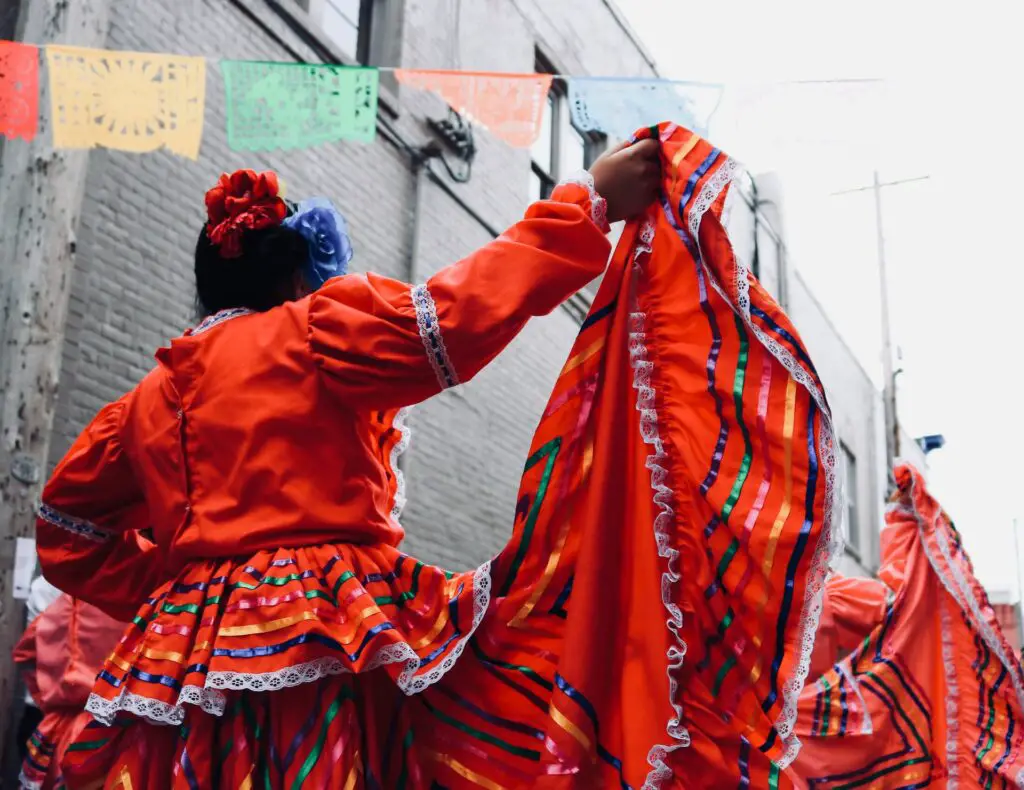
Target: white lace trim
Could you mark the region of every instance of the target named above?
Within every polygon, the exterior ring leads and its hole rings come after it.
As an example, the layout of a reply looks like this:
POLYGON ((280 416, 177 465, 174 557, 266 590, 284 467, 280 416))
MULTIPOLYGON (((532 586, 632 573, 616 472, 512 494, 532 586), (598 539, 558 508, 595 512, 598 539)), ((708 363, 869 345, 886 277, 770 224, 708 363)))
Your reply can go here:
POLYGON ((94 542, 103 543, 110 539, 111 533, 100 529, 90 521, 69 515, 55 509, 40 501, 35 509, 38 518, 54 526, 94 542))
MULTIPOLYGON (((222 716, 227 702, 223 691, 250 691, 261 692, 278 691, 331 676, 351 672, 341 660, 330 655, 268 673, 211 672, 207 674, 204 687, 190 685, 183 688, 175 705, 133 694, 124 690, 112 701, 92 693, 85 707, 98 721, 109 726, 113 723, 118 712, 124 711, 156 724, 179 725, 185 721, 184 704, 197 705, 213 716, 222 716)), ((408 643, 400 642, 379 649, 364 671, 370 671, 386 665, 405 662, 405 666, 396 683, 407 696, 417 694, 439 681, 454 666, 489 609, 491 592, 491 563, 487 562, 474 571, 473 618, 472 625, 437 666, 422 674, 417 674, 421 659, 408 643)))
POLYGON ((184 721, 184 711, 182 707, 128 692, 124 689, 112 700, 108 700, 94 693, 90 694, 85 709, 98 721, 108 726, 113 725, 118 712, 124 711, 155 724, 180 726, 184 721))
POLYGON ((735 189, 730 189, 726 194, 723 206, 721 218, 721 223, 724 228, 728 229, 734 209, 739 190, 735 189))
POLYGON ((464 634, 440 664, 425 674, 413 678, 405 685, 399 679, 399 685, 407 695, 419 693, 437 682, 451 669, 462 654, 469 640, 478 628, 490 606, 491 594, 491 564, 489 560, 474 571, 474 594, 473 598, 474 610, 473 623, 468 633, 464 634))
POLYGON ((1012 680, 1020 705, 1024 709, 1024 686, 1021 681, 1018 664, 1007 655, 998 637, 986 620, 960 567, 953 559, 947 537, 941 529, 935 529, 935 535, 939 550, 951 572, 953 580, 948 579, 934 560, 925 543, 927 555, 943 585, 964 609, 972 614, 977 629, 991 651, 999 658, 1012 680), (962 600, 954 591, 957 587, 961 593, 962 600))
MULTIPOLYGON (((884 516, 898 515, 913 519, 917 519, 914 510, 898 503, 887 505, 884 512, 884 516)), ((890 525, 886 524, 883 528, 883 530, 891 527, 890 525)))
POLYGON ((177 701, 177 707, 182 708, 186 703, 199 707, 205 712, 215 716, 222 716, 227 705, 225 696, 221 691, 214 688, 203 687, 195 685, 187 685, 182 688, 177 701))
POLYGON ((957 790, 959 775, 958 741, 959 731, 959 689, 954 654, 954 643, 952 635, 952 623, 947 600, 939 601, 941 621, 942 653, 946 679, 946 715, 947 737, 946 755, 947 763, 947 790, 957 790))
POLYGON ((845 663, 840 663, 835 665, 837 670, 846 680, 850 685, 860 704, 862 712, 862 716, 861 735, 871 735, 873 732, 873 724, 867 704, 856 678, 845 663))
POLYGON ((18 780, 21 790, 41 790, 42 786, 42 782, 31 781, 27 778, 23 769, 19 774, 18 780))
MULTIPOLYGON (((985 620, 975 597, 969 588, 967 581, 958 565, 954 563, 946 536, 941 529, 935 529, 935 535, 940 551, 964 597, 967 604, 966 608, 972 613, 978 631, 990 649, 1000 660, 1010 676, 1020 705, 1024 708, 1024 689, 1017 669, 1007 656, 996 634, 985 620)), ((922 540, 926 553, 942 584, 957 602, 963 606, 951 587, 952 583, 938 567, 927 547, 927 542, 923 534, 923 525, 919 518, 919 527, 922 531, 922 540)), ((1024 787, 1024 768, 1018 774, 1016 780, 1018 787, 1024 787)))
POLYGON ((427 357, 442 389, 454 387, 460 383, 455 369, 447 353, 439 324, 435 303, 426 285, 416 285, 411 290, 411 297, 415 309, 418 328, 427 357))
MULTIPOLYGON (((335 657, 327 656, 287 667, 281 670, 263 673, 219 672, 208 672, 203 691, 212 689, 219 692, 226 691, 240 692, 244 691, 267 692, 279 691, 319 680, 329 676, 344 674, 350 671, 341 660, 335 657)), ((383 657, 396 647, 409 647, 402 643, 379 650, 369 668, 375 668, 394 662, 383 657)), ((192 701, 179 699, 179 704, 186 701, 192 701)))
POLYGON ((577 185, 587 190, 591 205, 591 218, 594 224, 605 233, 609 230, 609 226, 606 200, 597 192, 593 174, 586 170, 582 170, 575 173, 562 183, 577 185))
MULTIPOLYGON (((655 389, 652 384, 653 363, 648 359, 645 326, 646 314, 637 309, 631 312, 629 320, 629 347, 630 363, 634 372, 633 385, 636 392, 636 408, 640 414, 640 433, 643 441, 652 448, 644 464, 650 472, 653 500, 658 510, 653 526, 659 557, 665 560, 661 582, 661 599, 668 616, 666 626, 672 637, 667 653, 666 671, 669 681, 669 701, 675 715, 667 722, 666 731, 675 742, 668 745, 654 745, 647 756, 651 769, 643 786, 644 790, 655 790, 673 779, 673 770, 666 764, 671 751, 690 745, 690 736, 683 722, 683 715, 676 675, 683 665, 687 647, 680 633, 684 616, 675 601, 675 587, 681 578, 678 567, 679 553, 670 543, 674 525, 674 492, 668 484, 667 457, 659 431, 655 389)), ((655 229, 649 221, 642 228, 634 252, 635 273, 639 274, 640 259, 651 252, 655 229)))
POLYGON ((405 476, 399 467, 399 459, 407 450, 411 441, 412 430, 405 424, 412 407, 407 407, 399 410, 393 421, 393 426, 401 435, 399 442, 395 444, 390 453, 389 463, 396 480, 396 490, 390 516, 398 524, 407 501, 405 476))
POLYGON ((219 312, 204 319, 196 328, 192 330, 191 335, 194 336, 205 332, 222 323, 235 318, 251 314, 253 311, 247 308, 231 308, 219 312))
POLYGON ((823 603, 824 585, 831 565, 842 549, 839 530, 835 528, 841 508, 842 491, 836 475, 835 435, 831 415, 823 394, 810 373, 799 364, 790 351, 762 331, 751 319, 749 288, 749 272, 744 263, 733 253, 736 271, 732 297, 725 292, 700 254, 699 227, 704 214, 714 204, 721 192, 735 176, 739 166, 728 157, 703 187, 689 214, 688 227, 699 254, 700 262, 711 285, 733 308, 766 349, 784 366, 795 381, 807 389, 819 408, 822 428, 819 444, 819 465, 825 479, 825 508, 822 533, 814 553, 801 614, 799 645, 800 653, 793 675, 783 683, 783 708, 774 726, 787 749, 778 763, 781 770, 787 768, 799 753, 800 741, 792 732, 796 720, 798 698, 806 681, 823 603))

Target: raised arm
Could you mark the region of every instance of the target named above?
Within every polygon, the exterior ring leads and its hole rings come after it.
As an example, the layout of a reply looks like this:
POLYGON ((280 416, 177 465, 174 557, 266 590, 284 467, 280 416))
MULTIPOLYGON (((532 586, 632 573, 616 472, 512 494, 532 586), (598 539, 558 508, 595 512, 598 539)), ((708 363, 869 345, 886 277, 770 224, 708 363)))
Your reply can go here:
POLYGON ((646 147, 617 150, 594 165, 593 173, 557 186, 550 200, 534 203, 520 222, 467 258, 437 273, 422 285, 413 286, 371 274, 341 278, 328 284, 311 298, 309 316, 310 349, 330 385, 354 408, 384 409, 412 404, 473 377, 512 341, 531 317, 546 315, 602 272, 609 258, 608 223, 645 208, 656 196, 658 164, 646 147))

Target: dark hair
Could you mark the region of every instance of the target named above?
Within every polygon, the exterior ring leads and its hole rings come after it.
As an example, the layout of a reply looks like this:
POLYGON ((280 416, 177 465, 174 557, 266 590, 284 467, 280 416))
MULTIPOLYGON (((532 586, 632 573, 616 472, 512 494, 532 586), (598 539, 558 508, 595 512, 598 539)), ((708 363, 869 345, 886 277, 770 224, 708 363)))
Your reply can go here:
POLYGON ((297 231, 281 226, 245 231, 242 237, 242 254, 234 258, 222 258, 219 248, 210 242, 205 225, 199 236, 195 253, 195 270, 198 312, 205 317, 229 308, 246 308, 257 311, 266 311, 295 297, 295 276, 308 255, 308 243, 297 231))

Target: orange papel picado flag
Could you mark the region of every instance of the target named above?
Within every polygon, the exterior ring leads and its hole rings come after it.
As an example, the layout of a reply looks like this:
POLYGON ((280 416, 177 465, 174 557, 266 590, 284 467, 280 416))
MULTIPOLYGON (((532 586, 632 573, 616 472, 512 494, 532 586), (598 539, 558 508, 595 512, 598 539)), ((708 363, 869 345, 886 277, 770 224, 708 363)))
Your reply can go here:
POLYGON ((435 91, 456 111, 489 130, 492 134, 514 147, 527 148, 538 139, 545 105, 553 77, 549 74, 528 74, 415 70, 398 69, 395 74, 400 83, 416 88, 435 91))

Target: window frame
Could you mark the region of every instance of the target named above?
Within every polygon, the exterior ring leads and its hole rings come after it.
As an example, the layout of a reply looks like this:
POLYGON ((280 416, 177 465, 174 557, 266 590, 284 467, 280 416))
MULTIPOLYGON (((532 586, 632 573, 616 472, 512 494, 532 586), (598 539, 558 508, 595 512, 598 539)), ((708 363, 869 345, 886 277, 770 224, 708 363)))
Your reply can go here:
POLYGON ((858 493, 859 481, 856 456, 845 442, 840 441, 840 447, 843 459, 843 481, 846 492, 844 514, 847 525, 846 544, 847 551, 859 562, 863 561, 865 554, 863 543, 864 535, 861 534, 861 526, 859 522, 858 493))
POLYGON ((353 59, 358 65, 366 65, 369 53, 369 40, 372 35, 372 21, 377 0, 359 0, 359 8, 356 23, 356 30, 357 38, 355 52, 345 52, 338 41, 330 35, 318 20, 325 6, 330 5, 340 12, 331 0, 290 0, 291 4, 298 7, 305 16, 305 21, 318 32, 322 34, 324 39, 333 49, 337 49, 346 59, 353 59))
MULTIPOLYGON (((405 0, 360 0, 356 53, 345 53, 338 42, 334 40, 314 18, 311 8, 328 0, 266 0, 271 9, 286 21, 298 23, 312 40, 305 43, 311 46, 323 62, 347 66, 389 66, 401 63, 405 4, 405 0)), ((379 103, 394 117, 398 115, 398 84, 393 71, 381 71, 379 103)))
MULTIPOLYGON (((540 199, 548 199, 557 183, 572 174, 562 172, 563 142, 562 130, 567 126, 575 131, 582 138, 584 145, 584 167, 589 168, 605 149, 607 145, 607 138, 603 134, 580 130, 572 124, 567 90, 562 81, 557 80, 552 83, 547 99, 551 107, 550 141, 551 161, 551 168, 549 172, 531 156, 530 161, 532 176, 537 178, 541 184, 540 199)), ((557 72, 552 63, 538 50, 535 54, 535 71, 539 73, 556 74, 557 72)))

